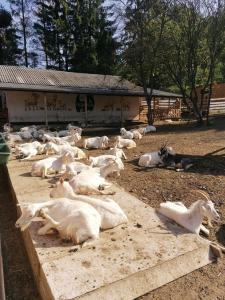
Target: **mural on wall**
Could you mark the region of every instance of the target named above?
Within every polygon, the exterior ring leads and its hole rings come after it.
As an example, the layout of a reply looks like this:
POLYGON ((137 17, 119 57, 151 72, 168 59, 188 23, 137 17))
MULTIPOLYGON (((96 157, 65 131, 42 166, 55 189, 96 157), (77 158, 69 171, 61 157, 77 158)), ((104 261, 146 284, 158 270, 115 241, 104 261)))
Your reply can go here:
MULTIPOLYGON (((108 104, 107 104, 103 107, 102 111, 113 111, 114 109, 114 104, 112 103, 108 104)), ((130 105, 127 103, 122 103, 122 110, 125 111, 130 111, 130 105)), ((117 111, 121 111, 121 107, 115 107, 116 112, 117 111)))
POLYGON ((32 93, 30 97, 29 98, 24 100, 25 107, 25 111, 31 111, 31 110, 33 111, 38 110, 40 109, 38 103, 38 101, 40 97, 40 95, 36 93, 32 93))
MULTIPOLYGON (((28 98, 24 100, 24 105, 25 111, 33 111, 44 110, 43 96, 37 93, 32 93, 32 94, 28 96, 28 98)), ((47 98, 47 110, 50 111, 71 111, 72 109, 68 106, 67 101, 60 99, 58 99, 58 95, 56 94, 52 94, 54 95, 48 95, 47 98)))
POLYGON ((90 95, 77 95, 76 101, 75 105, 77 113, 78 112, 85 112, 85 99, 87 102, 87 111, 93 111, 95 103, 94 98, 94 96, 90 95))

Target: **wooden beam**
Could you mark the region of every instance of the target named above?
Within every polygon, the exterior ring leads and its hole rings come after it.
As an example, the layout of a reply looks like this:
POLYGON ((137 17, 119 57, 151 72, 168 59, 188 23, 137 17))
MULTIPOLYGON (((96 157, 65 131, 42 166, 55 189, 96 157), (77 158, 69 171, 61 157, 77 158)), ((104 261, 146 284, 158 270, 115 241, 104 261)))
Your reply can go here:
POLYGON ((45 92, 44 94, 44 103, 45 117, 45 124, 48 129, 48 119, 47 104, 47 97, 45 92))

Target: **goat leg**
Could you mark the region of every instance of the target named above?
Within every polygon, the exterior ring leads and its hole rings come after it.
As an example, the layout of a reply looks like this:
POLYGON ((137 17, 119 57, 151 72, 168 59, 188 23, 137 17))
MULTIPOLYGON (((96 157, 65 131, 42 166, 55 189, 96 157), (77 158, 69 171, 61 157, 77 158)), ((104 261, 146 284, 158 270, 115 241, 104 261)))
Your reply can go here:
POLYGON ((201 224, 200 229, 206 236, 209 236, 209 230, 203 225, 202 226, 201 224))

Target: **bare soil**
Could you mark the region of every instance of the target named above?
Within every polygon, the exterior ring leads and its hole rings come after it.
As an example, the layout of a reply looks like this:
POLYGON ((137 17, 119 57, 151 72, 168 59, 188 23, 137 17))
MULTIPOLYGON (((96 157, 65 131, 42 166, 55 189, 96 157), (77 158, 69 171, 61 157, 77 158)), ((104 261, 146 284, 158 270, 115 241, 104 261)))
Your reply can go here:
MULTIPOLYGON (((144 202, 153 207, 158 207, 160 203, 166 199, 172 201, 181 201, 188 205, 197 200, 197 196, 192 190, 198 188, 206 190, 210 195, 222 217, 222 224, 214 224, 214 228, 210 230, 210 240, 216 241, 225 246, 225 123, 225 119, 216 119, 211 127, 198 128, 191 124, 180 124, 174 125, 158 124, 156 133, 148 134, 141 140, 137 142, 137 148, 125 150, 128 159, 125 163, 125 170, 121 172, 121 176, 117 179, 113 179, 121 186, 144 202), (182 153, 197 159, 195 166, 185 172, 178 172, 161 168, 147 169, 137 166, 138 157, 144 153, 157 150, 165 140, 178 153, 182 153), (213 152, 217 152, 206 157, 205 155, 213 152)), ((16 217, 5 178, 0 169, 0 230, 4 238, 3 252, 5 264, 7 299, 14 300, 22 299, 37 300, 38 298, 27 259, 23 247, 21 236, 14 228, 14 222, 16 217)), ((212 300, 216 299, 221 300, 225 299, 225 259, 221 258, 216 262, 193 272, 146 295, 137 299, 153 299, 162 300, 166 299, 178 300, 207 299, 212 300)), ((93 150, 89 154, 95 156, 105 151, 93 150)), ((110 137, 119 132, 114 132, 110 137)), ((96 134, 91 131, 91 135, 96 134)))

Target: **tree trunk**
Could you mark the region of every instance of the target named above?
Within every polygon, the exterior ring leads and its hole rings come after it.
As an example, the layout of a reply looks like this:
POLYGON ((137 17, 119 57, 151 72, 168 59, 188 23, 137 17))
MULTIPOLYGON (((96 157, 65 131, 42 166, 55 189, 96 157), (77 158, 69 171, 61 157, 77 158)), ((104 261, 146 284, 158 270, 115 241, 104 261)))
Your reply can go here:
POLYGON ((152 102, 152 93, 149 94, 148 92, 145 92, 145 96, 148 107, 148 111, 147 115, 148 123, 149 125, 153 125, 154 121, 153 115, 152 104, 151 106, 152 102))
POLYGON ((210 83, 209 90, 208 101, 207 105, 206 120, 206 124, 207 126, 210 125, 209 122, 209 118, 210 106, 211 102, 212 90, 212 83, 210 83))
POLYGON ((24 54, 25 62, 25 66, 28 67, 28 57, 27 48, 26 33, 26 26, 25 22, 24 9, 24 0, 22 0, 21 5, 22 3, 22 22, 23 32, 24 48, 24 54))

